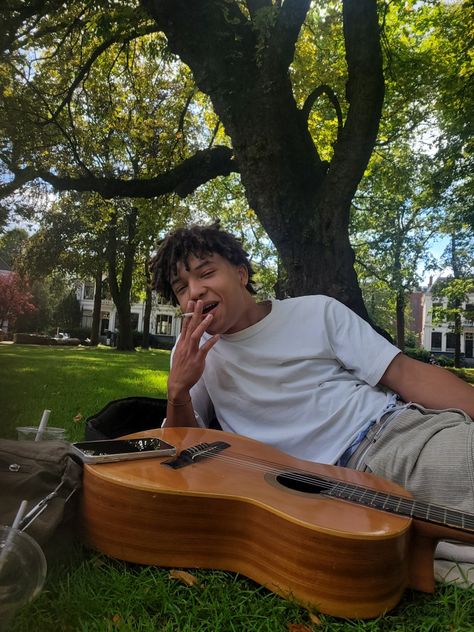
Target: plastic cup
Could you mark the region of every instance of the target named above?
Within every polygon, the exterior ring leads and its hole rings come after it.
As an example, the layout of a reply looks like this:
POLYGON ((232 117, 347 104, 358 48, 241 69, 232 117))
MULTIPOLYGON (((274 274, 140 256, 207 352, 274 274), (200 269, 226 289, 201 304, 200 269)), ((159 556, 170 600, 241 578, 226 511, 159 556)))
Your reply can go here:
POLYGON ((36 597, 41 591, 46 577, 47 563, 43 551, 36 541, 26 533, 10 527, 0 525, 0 632, 5 632, 9 629, 12 622, 19 609, 36 597))
MULTIPOLYGON (((41 440, 66 440, 66 430, 63 428, 48 426, 44 431, 41 440)), ((18 440, 29 440, 34 441, 38 431, 38 427, 30 426, 28 427, 17 427, 18 440)))

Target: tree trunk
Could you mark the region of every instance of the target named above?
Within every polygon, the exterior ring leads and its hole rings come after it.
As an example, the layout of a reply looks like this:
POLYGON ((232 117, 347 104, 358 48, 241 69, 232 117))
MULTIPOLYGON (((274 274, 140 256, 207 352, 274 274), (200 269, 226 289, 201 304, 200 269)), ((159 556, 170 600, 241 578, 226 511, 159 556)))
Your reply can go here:
POLYGON ((261 5, 267 10, 272 3, 248 3, 250 19, 241 12, 237 3, 221 0, 203 0, 197 4, 184 0, 141 0, 167 36, 170 49, 192 68, 197 85, 209 96, 231 139, 247 197, 277 249, 287 273, 289 295, 321 293, 336 297, 364 318, 369 319, 353 267, 354 257, 348 234, 350 204, 369 159, 376 139, 384 93, 379 34, 375 0, 344 0, 343 5, 344 32, 349 76, 346 93, 349 108, 346 120, 335 146, 333 159, 329 165, 321 160, 308 130, 307 113, 296 106, 288 72, 298 34, 310 4, 309 0, 286 0, 280 8, 273 4, 270 16, 262 28, 260 20, 253 20, 261 5))
POLYGON ((109 239, 107 247, 108 272, 108 279, 113 300, 116 307, 119 319, 119 328, 117 344, 117 349, 123 351, 134 351, 133 336, 131 328, 130 303, 130 295, 132 283, 132 277, 136 248, 136 227, 138 211, 135 206, 127 217, 128 231, 127 241, 123 255, 123 264, 120 285, 118 281, 117 264, 117 219, 115 215, 110 219, 109 239))
POLYGON ((405 308, 406 306, 405 293, 403 289, 397 290, 396 301, 396 342, 399 349, 403 352, 405 349, 405 308))
POLYGON ((90 344, 93 346, 97 346, 99 342, 101 311, 102 287, 102 267, 100 264, 95 276, 95 289, 93 309, 93 313, 90 344))
POLYGON ((454 361, 454 365, 457 369, 461 367, 461 334, 462 330, 461 315, 460 311, 461 303, 460 301, 456 299, 455 304, 454 328, 455 336, 454 361))
POLYGON ((143 330, 142 345, 141 345, 143 349, 150 349, 150 321, 152 305, 152 296, 151 281, 149 269, 148 260, 145 263, 145 280, 146 286, 145 290, 146 292, 145 307, 143 321, 143 330))

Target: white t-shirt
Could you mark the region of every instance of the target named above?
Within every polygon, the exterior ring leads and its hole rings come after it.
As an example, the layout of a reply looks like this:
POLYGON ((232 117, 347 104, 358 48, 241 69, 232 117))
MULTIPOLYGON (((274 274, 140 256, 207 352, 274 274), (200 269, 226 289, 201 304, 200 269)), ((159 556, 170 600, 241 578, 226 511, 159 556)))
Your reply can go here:
MULTIPOLYGON (((376 385, 399 350, 374 331, 372 327, 341 303, 324 295, 318 295, 272 301, 272 310, 264 319, 242 331, 222 336, 208 354, 203 375, 190 392, 199 423, 205 426, 216 416, 223 430, 250 437, 278 448, 299 458, 322 463, 335 463, 361 430, 382 411, 392 394, 376 385)), ((210 336, 204 334, 203 341, 210 336)))

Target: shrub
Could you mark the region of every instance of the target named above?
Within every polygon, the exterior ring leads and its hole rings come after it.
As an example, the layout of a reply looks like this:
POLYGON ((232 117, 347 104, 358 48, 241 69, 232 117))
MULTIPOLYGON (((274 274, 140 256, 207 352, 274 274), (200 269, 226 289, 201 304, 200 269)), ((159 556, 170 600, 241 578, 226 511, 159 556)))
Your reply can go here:
POLYGON ((71 338, 78 338, 83 345, 86 341, 86 339, 90 339, 91 335, 91 328, 83 327, 70 327, 67 331, 71 338))
POLYGON ((430 352, 424 349, 416 348, 405 348, 405 354, 410 357, 423 362, 428 363, 430 358, 431 354, 430 352))
MULTIPOLYGON (((174 347, 175 337, 169 336, 158 334, 153 334, 149 333, 149 340, 150 348, 166 350, 170 350, 174 347)), ((133 341, 134 347, 142 346, 143 336, 143 332, 135 330, 132 332, 133 336, 133 341)))
POLYGON ((48 336, 39 334, 21 333, 15 333, 13 339, 14 343, 21 344, 27 344, 50 345, 56 345, 56 340, 48 336))
POLYGON ((436 359, 438 362, 440 366, 447 367, 454 367, 454 359, 451 357, 441 355, 436 357, 436 359))

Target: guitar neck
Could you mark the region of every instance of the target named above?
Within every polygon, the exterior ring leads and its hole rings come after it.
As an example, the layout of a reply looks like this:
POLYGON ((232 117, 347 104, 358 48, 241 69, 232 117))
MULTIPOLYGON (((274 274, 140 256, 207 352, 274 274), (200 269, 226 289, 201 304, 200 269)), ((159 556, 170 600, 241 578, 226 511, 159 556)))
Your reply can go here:
POLYGON ((342 499, 399 515, 413 518, 442 526, 474 533, 474 515, 433 504, 381 492, 349 483, 336 482, 333 486, 323 492, 326 496, 342 499))

